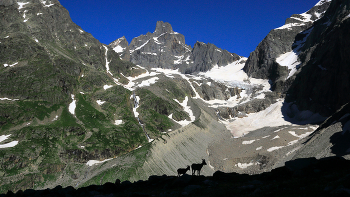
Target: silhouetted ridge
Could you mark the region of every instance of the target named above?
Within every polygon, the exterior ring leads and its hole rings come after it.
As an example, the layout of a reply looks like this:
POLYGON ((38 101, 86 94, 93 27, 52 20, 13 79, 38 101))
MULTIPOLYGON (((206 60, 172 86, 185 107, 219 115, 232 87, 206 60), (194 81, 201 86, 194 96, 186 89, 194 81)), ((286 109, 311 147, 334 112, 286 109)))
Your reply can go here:
POLYGON ((132 183, 128 181, 121 182, 118 178, 113 184, 109 182, 102 185, 93 185, 76 189, 70 186, 65 188, 58 186, 53 189, 37 190, 29 190, 15 192, 9 191, 5 194, 0 195, 0 197, 11 196, 115 196, 214 196, 263 196, 267 195, 272 196, 345 196, 350 194, 350 161, 344 159, 340 157, 331 157, 318 160, 314 158, 299 159, 286 162, 286 166, 274 169, 270 172, 256 175, 252 175, 232 173, 225 173, 217 170, 211 177, 199 176, 191 176, 186 174, 180 177, 172 176, 150 176, 147 181, 139 181, 132 183))

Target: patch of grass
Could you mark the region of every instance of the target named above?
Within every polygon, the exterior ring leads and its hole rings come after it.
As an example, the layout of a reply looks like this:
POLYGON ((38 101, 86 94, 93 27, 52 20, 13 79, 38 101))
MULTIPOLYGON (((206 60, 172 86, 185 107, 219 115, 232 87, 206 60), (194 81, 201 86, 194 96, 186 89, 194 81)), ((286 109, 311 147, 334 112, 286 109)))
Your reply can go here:
MULTIPOLYGON (((122 156, 121 160, 122 160, 121 164, 117 165, 114 167, 110 169, 104 171, 93 177, 88 181, 78 187, 85 187, 93 184, 98 185, 103 184, 107 182, 112 182, 114 183, 116 179, 118 179, 122 181, 130 180, 131 177, 138 177, 137 170, 138 169, 140 169, 146 160, 151 144, 147 144, 140 148, 135 150, 127 154, 122 156), (131 161, 130 158, 134 158, 131 161)), ((102 167, 103 163, 101 166, 102 167)), ((140 177, 142 176, 141 174, 140 177)))
POLYGON ((75 111, 77 118, 83 122, 85 126, 92 129, 93 128, 100 128, 104 126, 104 122, 106 121, 106 116, 102 113, 95 109, 90 103, 86 101, 84 97, 87 97, 84 95, 78 94, 76 99, 77 99, 76 107, 75 111))
POLYGON ((49 117, 51 113, 58 110, 62 105, 58 104, 52 104, 48 102, 44 101, 15 101, 11 103, 4 103, 0 104, 0 131, 6 130, 14 126, 33 120, 34 118, 38 118, 41 121, 49 117))
POLYGON ((52 125, 52 126, 59 127, 79 126, 80 128, 80 125, 75 121, 77 121, 75 117, 68 111, 68 107, 66 105, 63 109, 63 110, 60 117, 59 116, 58 120, 53 122, 52 125))
POLYGON ((143 111, 141 112, 142 122, 144 122, 146 127, 145 127, 147 131, 157 136, 160 136, 160 132, 162 132, 166 131, 172 127, 173 125, 173 123, 167 116, 160 114, 153 110, 149 110, 147 111, 143 111))
POLYGON ((173 113, 174 120, 178 121, 187 119, 189 117, 187 113, 185 113, 180 105, 176 102, 172 100, 166 100, 162 98, 157 96, 150 91, 146 89, 139 89, 136 93, 140 98, 140 107, 137 109, 140 114, 140 118, 144 124, 145 122, 147 132, 149 132, 159 138, 160 132, 166 131, 172 127, 173 123, 168 116, 173 113))
POLYGON ((186 89, 185 87, 180 87, 181 81, 177 83, 171 80, 163 80, 156 83, 157 87, 158 86, 164 91, 164 95, 165 95, 171 100, 176 99, 181 102, 183 101, 186 96, 187 95, 191 95, 191 92, 186 89))

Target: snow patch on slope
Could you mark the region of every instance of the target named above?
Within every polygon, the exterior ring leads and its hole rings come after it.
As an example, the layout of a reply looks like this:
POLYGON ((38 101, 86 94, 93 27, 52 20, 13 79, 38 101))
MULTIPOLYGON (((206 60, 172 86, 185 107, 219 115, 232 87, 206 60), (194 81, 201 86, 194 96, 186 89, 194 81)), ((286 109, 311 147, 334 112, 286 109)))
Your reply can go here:
POLYGON ((133 50, 130 50, 130 53, 134 53, 133 52, 141 49, 142 48, 147 44, 149 44, 147 43, 151 40, 147 40, 145 43, 133 50))
MULTIPOLYGON (((4 144, 0 144, 0 148, 7 148, 16 146, 18 143, 18 141, 12 141, 12 142, 4 144)), ((4 141, 10 137, 11 135, 11 134, 9 135, 1 135, 0 138, 0 142, 4 141)))
POLYGON ((114 124, 117 125, 119 125, 123 124, 123 120, 115 120, 114 124))
POLYGON ((110 85, 105 85, 103 86, 104 90, 106 90, 114 86, 110 85))
POLYGON ((251 140, 249 141, 242 141, 242 144, 247 145, 247 144, 251 144, 255 141, 257 140, 251 140))
POLYGON ((124 48, 119 45, 113 48, 113 50, 117 53, 121 53, 126 49, 124 48))
POLYGON ((18 10, 23 9, 25 5, 29 4, 31 2, 17 2, 18 6, 19 4, 18 10))
POLYGON ((303 32, 302 34, 305 34, 304 38, 294 43, 295 48, 291 51, 280 55, 280 56, 276 58, 276 61, 279 65, 288 67, 288 68, 290 71, 288 77, 287 75, 287 79, 295 74, 301 63, 298 58, 300 48, 303 46, 306 40, 312 31, 313 29, 313 27, 303 32))
POLYGON ((109 63, 107 58, 108 56, 108 47, 107 47, 103 45, 104 49, 105 47, 105 52, 106 66, 107 73, 108 73, 112 76, 114 75, 109 71, 110 69, 109 70, 109 65, 110 61, 109 63))
POLYGON ((148 79, 141 82, 138 86, 138 87, 142 87, 149 86, 157 82, 159 78, 158 77, 155 77, 148 79))
POLYGON ((183 107, 185 112, 187 112, 190 118, 189 122, 188 120, 176 121, 173 119, 172 118, 172 114, 170 115, 169 116, 170 119, 174 120, 174 121, 183 126, 185 126, 189 124, 194 121, 195 121, 195 115, 194 117, 193 112, 190 107, 189 105, 188 107, 188 99, 187 95, 182 103, 180 103, 177 99, 173 99, 183 107))
POLYGON ((0 138, 0 142, 1 142, 7 139, 12 135, 10 134, 8 135, 1 135, 0 138))
POLYGON ((12 67, 18 64, 18 62, 15 63, 10 65, 8 64, 4 64, 4 67, 12 67))
POLYGON ((259 163, 260 162, 253 163, 255 162, 252 162, 248 163, 239 163, 235 164, 235 166, 241 168, 241 169, 245 169, 249 167, 249 166, 258 165, 259 163))
POLYGON ((3 100, 16 101, 20 99, 14 99, 4 98, 0 98, 0 100, 3 100))
POLYGON ((293 75, 294 75, 297 70, 298 66, 302 63, 298 60, 298 55, 295 51, 292 51, 288 52, 279 56, 276 60, 276 62, 282 66, 287 66, 290 71, 288 76, 287 79, 293 75))
POLYGON ((96 101, 98 105, 101 105, 105 103, 107 101, 98 100, 96 101))
POLYGON ((114 158, 109 158, 111 159, 106 159, 102 161, 96 160, 90 160, 85 164, 91 167, 92 166, 98 164, 100 164, 113 159, 114 158))
POLYGON ((75 114, 76 104, 75 96, 72 94, 71 93, 71 97, 73 101, 69 104, 69 112, 74 115, 75 114))

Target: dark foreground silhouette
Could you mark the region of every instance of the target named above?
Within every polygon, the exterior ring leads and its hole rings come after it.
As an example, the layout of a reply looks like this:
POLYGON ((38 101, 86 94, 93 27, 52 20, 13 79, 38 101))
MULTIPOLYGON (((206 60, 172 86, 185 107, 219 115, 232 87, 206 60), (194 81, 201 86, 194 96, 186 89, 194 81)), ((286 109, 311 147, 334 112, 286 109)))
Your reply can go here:
POLYGON ((200 174, 201 168, 202 170, 203 165, 207 165, 207 164, 204 159, 202 159, 202 163, 198 164, 195 163, 191 165, 192 171, 192 175, 195 175, 196 170, 197 172, 198 177, 200 174))
POLYGON ((190 170, 190 166, 187 166, 187 168, 180 168, 177 170, 178 174, 178 176, 186 174, 187 171, 190 170))
POLYGON ((344 159, 340 157, 331 157, 318 160, 314 158, 299 159, 287 162, 285 166, 262 174, 254 175, 231 173, 225 173, 218 171, 212 176, 207 177, 203 176, 193 176, 186 174, 180 177, 174 176, 150 176, 147 181, 140 181, 132 183, 128 181, 121 182, 117 179, 114 183, 106 183, 103 185, 91 185, 87 187, 76 189, 72 187, 62 188, 60 185, 53 189, 39 190, 32 190, 18 191, 14 194, 11 190, 5 194, 0 195, 0 197, 7 196, 94 196, 98 197, 129 196, 134 197, 161 196, 163 197, 172 196, 267 196, 271 197, 278 196, 288 196, 292 197, 299 196, 350 196, 350 161, 344 159))

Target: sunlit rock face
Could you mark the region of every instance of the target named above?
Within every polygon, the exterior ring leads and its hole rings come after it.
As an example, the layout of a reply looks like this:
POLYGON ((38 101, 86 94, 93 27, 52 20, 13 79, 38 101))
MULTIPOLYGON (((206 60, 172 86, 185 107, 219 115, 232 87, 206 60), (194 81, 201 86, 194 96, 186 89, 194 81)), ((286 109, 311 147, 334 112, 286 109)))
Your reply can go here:
POLYGON ((207 44, 200 42, 195 43, 193 48, 185 43, 185 39, 184 35, 173 31, 172 27, 168 22, 157 21, 156 28, 153 33, 148 32, 146 35, 141 35, 135 38, 127 45, 126 39, 123 37, 118 39, 109 45, 125 60, 128 60, 135 64, 148 68, 155 68, 178 69, 183 73, 191 73, 211 70, 210 69, 215 65, 224 66, 241 58, 237 54, 231 53, 225 50, 220 49, 214 45, 209 43, 207 44))

